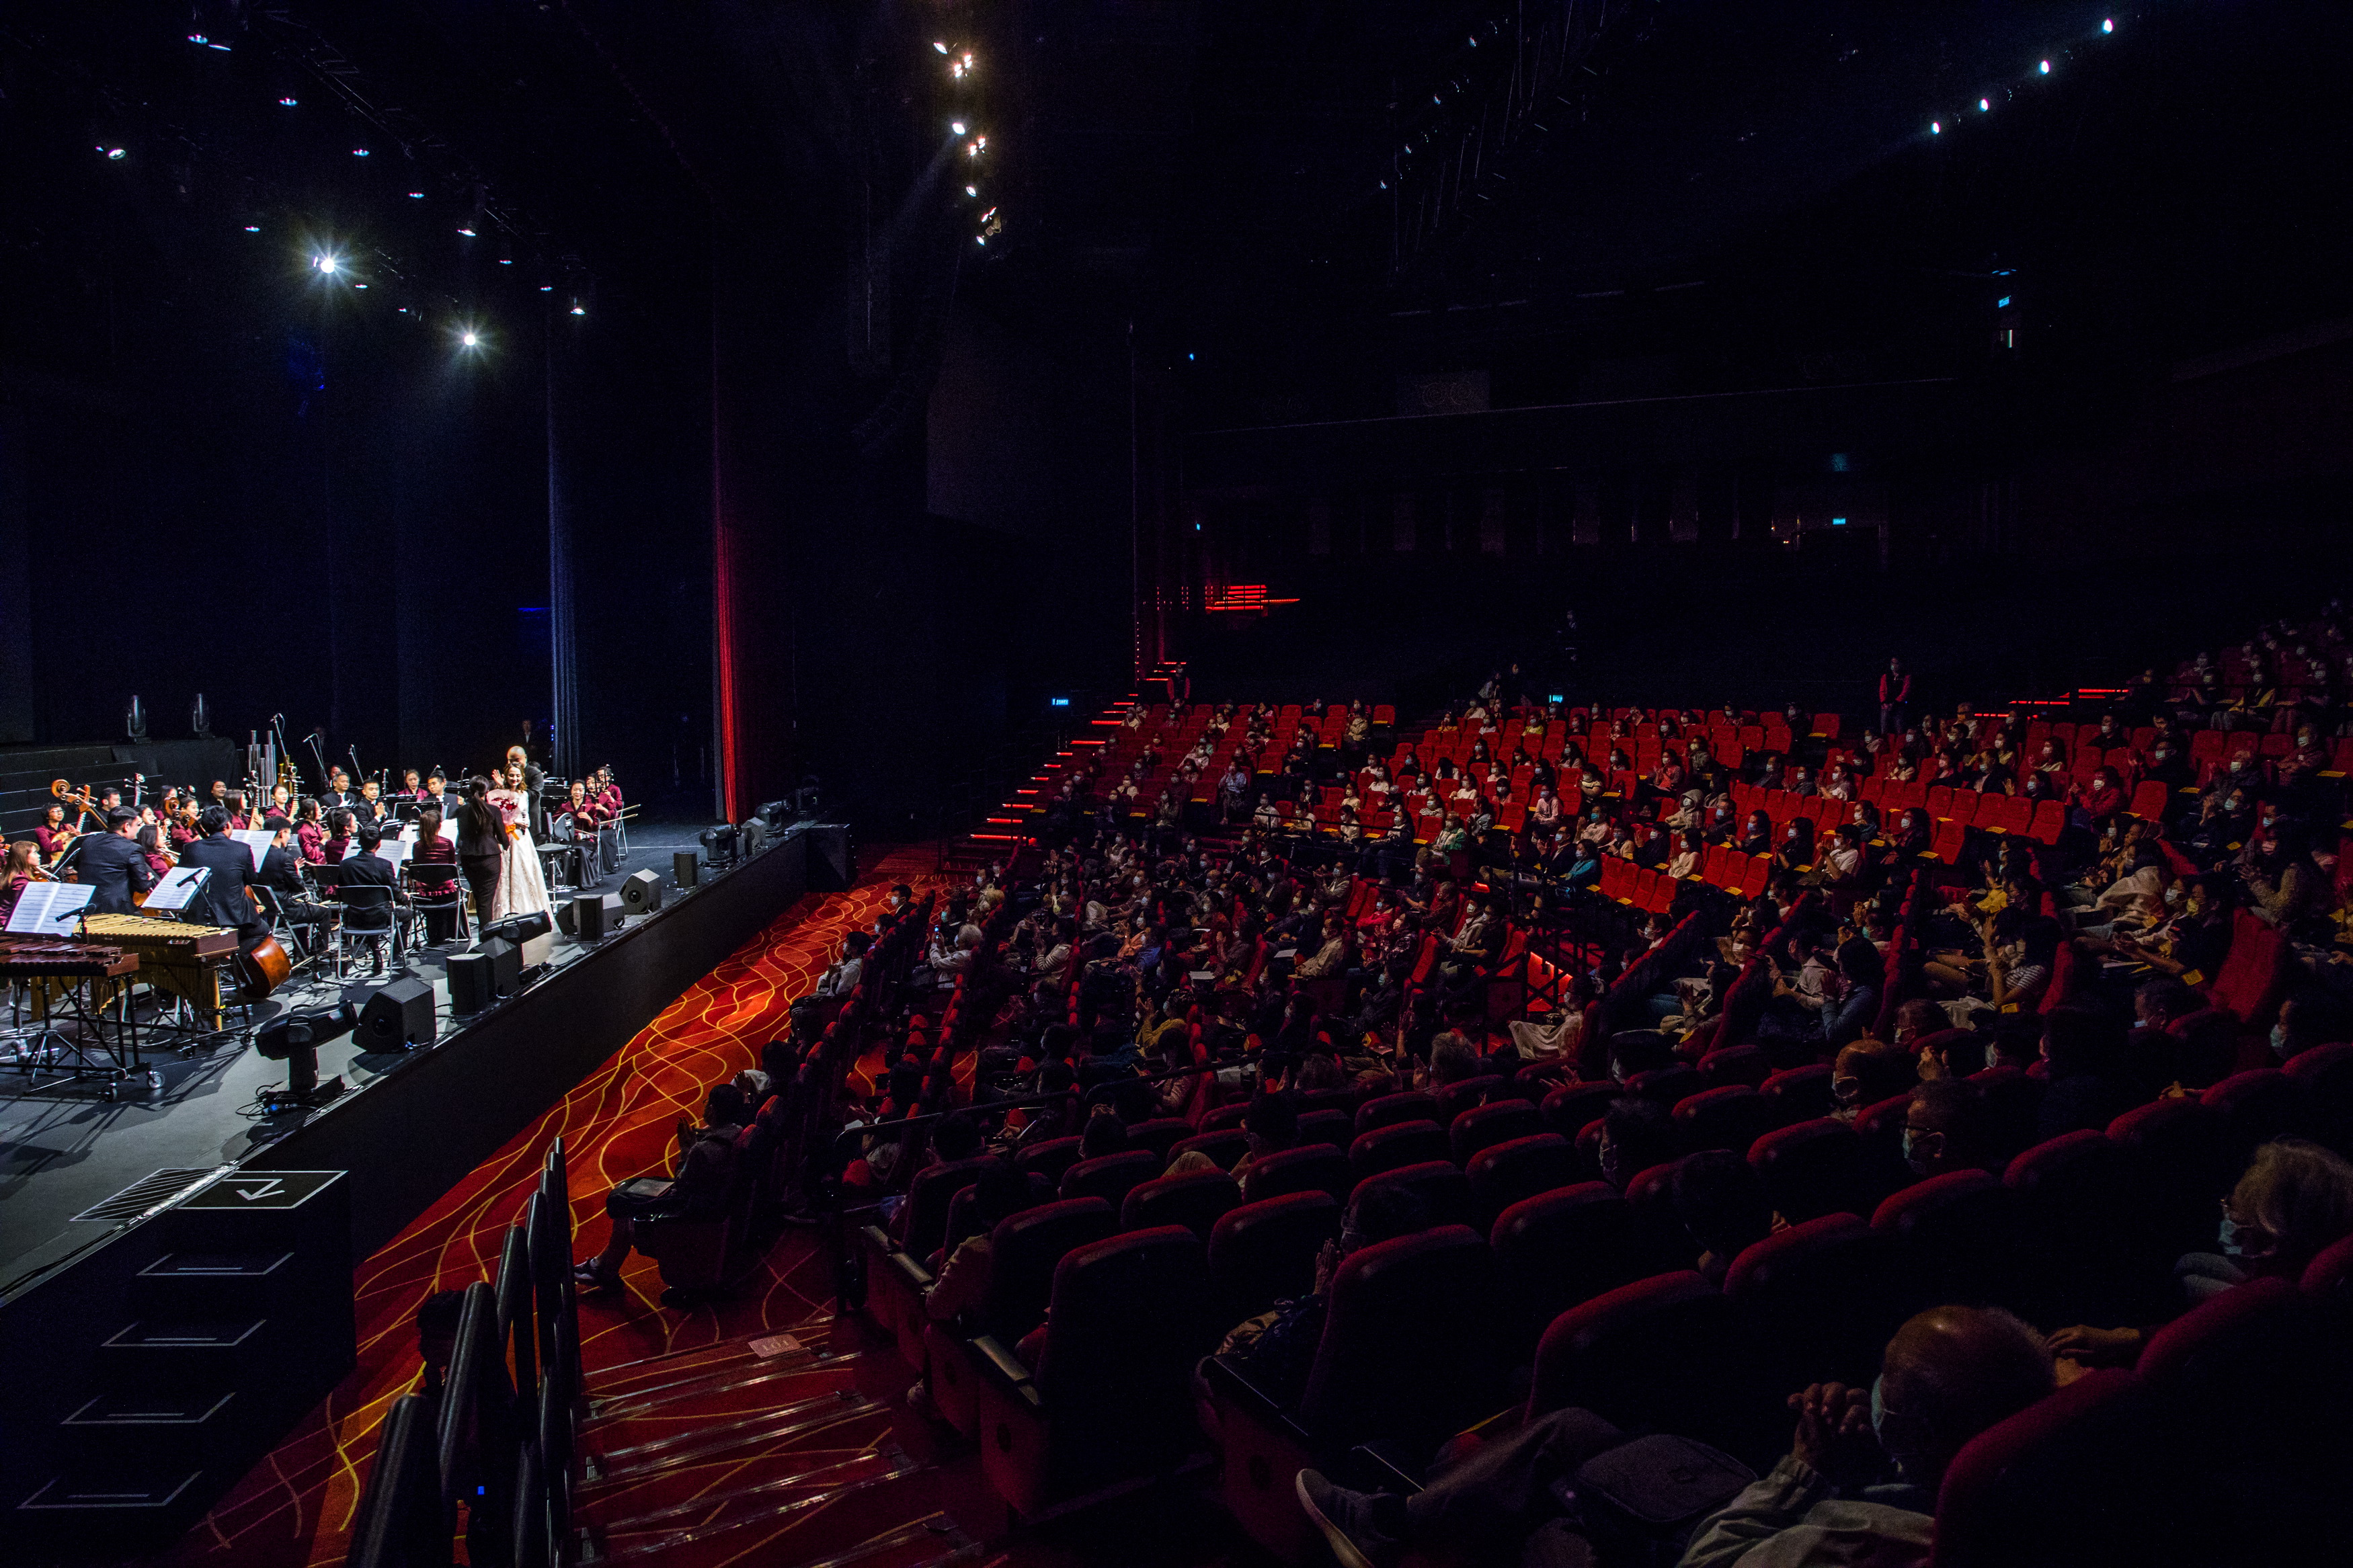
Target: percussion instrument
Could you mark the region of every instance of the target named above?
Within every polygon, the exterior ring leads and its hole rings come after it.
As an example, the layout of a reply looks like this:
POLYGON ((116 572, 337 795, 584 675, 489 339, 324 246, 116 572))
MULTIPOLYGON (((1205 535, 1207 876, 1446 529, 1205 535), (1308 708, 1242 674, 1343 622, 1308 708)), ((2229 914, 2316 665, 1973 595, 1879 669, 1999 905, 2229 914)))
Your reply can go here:
POLYGON ((62 938, 0 934, 0 980, 117 978, 140 969, 140 956, 121 947, 62 938))
POLYGON ((225 1008, 220 978, 239 958, 238 932, 234 929, 125 914, 87 914, 82 922, 86 936, 128 950, 142 959, 141 977, 156 989, 181 996, 216 1029, 223 1027, 225 1008))

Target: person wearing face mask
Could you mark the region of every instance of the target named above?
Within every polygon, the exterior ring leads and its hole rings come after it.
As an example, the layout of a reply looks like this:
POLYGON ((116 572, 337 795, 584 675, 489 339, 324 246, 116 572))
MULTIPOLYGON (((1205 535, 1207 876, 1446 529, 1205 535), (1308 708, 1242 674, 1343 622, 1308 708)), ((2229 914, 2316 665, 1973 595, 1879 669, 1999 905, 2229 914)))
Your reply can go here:
POLYGON ((1866 1037, 1841 1049, 1833 1066, 1831 1090, 1836 1108, 1831 1113, 1834 1120, 1852 1123, 1860 1111, 1914 1089, 1917 1081, 1910 1049, 1866 1037))
POLYGON ((2250 899, 2250 911, 2267 924, 2284 930, 2325 907, 2327 889, 2300 846, 2291 841, 2284 827, 2274 825, 2261 828, 2249 847, 2253 854, 2242 872, 2250 899))
MULTIPOLYGON (((2215 1251, 2186 1254, 2174 1267, 2187 1309, 2252 1279, 2269 1277, 2297 1280, 2316 1255, 2353 1232, 2353 1164, 2332 1151, 2302 1139, 2284 1138, 2258 1146, 2247 1169, 2221 1205, 2215 1251)), ((2144 1327, 2104 1328, 2078 1324, 2061 1329, 2049 1335, 2050 1349, 2063 1359, 2063 1380, 2088 1366, 2132 1364, 2152 1331, 2144 1327)))
POLYGON ((2353 1040, 2353 1005, 2317 985, 2308 985, 2292 994, 2281 1005, 2278 1018, 2269 1032, 2268 1042, 2274 1064, 2283 1064, 2307 1050, 2322 1046, 2353 1040))
POLYGON ((1683 1150, 1669 1110, 1651 1100, 1629 1095, 1615 1100, 1605 1114, 1597 1152, 1601 1178, 1620 1192, 1647 1170, 1677 1158, 1683 1150))
POLYGON ((1914 1176, 1924 1179, 1959 1171, 1989 1169, 1993 1163, 1991 1119, 1981 1092, 1966 1079, 1945 1078, 1923 1083, 1914 1089, 1902 1136, 1902 1158, 1914 1176))

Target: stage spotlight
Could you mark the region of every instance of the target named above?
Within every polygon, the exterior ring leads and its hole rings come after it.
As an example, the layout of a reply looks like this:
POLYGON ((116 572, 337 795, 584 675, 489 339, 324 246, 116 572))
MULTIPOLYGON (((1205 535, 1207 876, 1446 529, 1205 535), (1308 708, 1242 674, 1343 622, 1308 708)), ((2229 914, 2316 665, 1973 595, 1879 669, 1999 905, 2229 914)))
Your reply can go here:
POLYGON ((951 121, 951 130, 953 134, 960 136, 964 135, 967 130, 965 124, 963 121, 951 121))
POLYGON ((976 185, 967 184, 965 188, 965 193, 968 197, 977 198, 977 190, 976 185))
POLYGON ((476 237, 477 232, 473 227, 461 226, 457 231, 459 235, 469 237, 476 237))
POLYGON ((256 225, 244 226, 244 231, 249 233, 259 233, 259 226, 256 225))
POLYGON ((584 307, 576 303, 572 306, 569 313, 575 316, 585 316, 586 313, 584 307))
POLYGON ((2040 74, 2049 75, 2052 68, 2049 59, 2040 61, 2039 68, 2040 74))
POLYGON ((976 236, 976 243, 980 246, 985 247, 987 243, 987 239, 985 236, 976 236))
POLYGON ((288 96, 277 100, 280 105, 285 107, 296 107, 299 101, 295 97, 288 96))
POLYGON ((406 194, 410 199, 424 199, 426 193, 419 191, 413 191, 406 194))
POLYGON ((353 285, 354 289, 364 290, 368 289, 369 285, 363 283, 357 283, 353 285))
POLYGON ((1981 98, 1978 104, 1978 108, 1981 112, 1989 111, 1990 105, 1989 100, 1981 98))
POLYGON ((475 331, 470 330, 460 333, 460 345, 470 350, 480 347, 480 337, 475 331))
POLYGON ((332 254, 322 254, 314 258, 314 268, 323 274, 332 275, 335 273, 339 265, 337 258, 332 254))
POLYGON ((2115 24, 2112 18, 2104 19, 2101 31, 2105 34, 2112 34, 2115 29, 2115 24))
POLYGON ((1932 121, 1931 126, 1931 131, 1932 134, 1941 134, 1941 123, 1938 121, 1932 121))
POLYGON ((944 56, 949 53, 949 46, 944 41, 935 40, 933 45, 936 52, 944 56))
POLYGON ((512 259, 508 258, 500 258, 499 264, 502 266, 512 266, 512 259))
POLYGON ((118 147, 106 150, 105 155, 109 161, 121 161, 126 157, 127 153, 125 149, 118 147))
POLYGON ((364 158, 370 155, 369 150, 364 148, 353 148, 353 157, 364 158))

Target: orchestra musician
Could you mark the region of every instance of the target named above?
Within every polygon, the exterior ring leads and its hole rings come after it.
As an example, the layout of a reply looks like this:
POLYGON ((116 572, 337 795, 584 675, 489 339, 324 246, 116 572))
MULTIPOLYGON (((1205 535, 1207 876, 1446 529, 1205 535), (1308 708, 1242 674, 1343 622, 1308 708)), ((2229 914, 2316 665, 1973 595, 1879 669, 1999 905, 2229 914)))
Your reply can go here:
POLYGON ((230 793, 227 801, 230 828, 240 831, 246 830, 251 824, 247 797, 242 790, 230 793))
POLYGON ((400 794, 404 796, 422 801, 427 797, 420 784, 418 771, 413 769, 404 771, 402 787, 400 794))
POLYGON ((78 858, 79 879, 94 889, 87 909, 97 913, 133 913, 137 906, 132 894, 145 892, 154 885, 155 875, 133 837, 137 828, 136 814, 119 806, 109 816, 106 832, 88 836, 78 858))
POLYGON ((229 790, 227 782, 223 780, 214 780, 211 784, 208 792, 209 805, 220 806, 225 812, 229 806, 229 790))
POLYGON ((323 862, 332 864, 340 862, 349 851, 355 824, 354 815, 349 808, 336 807, 326 814, 325 824, 327 836, 321 847, 323 862))
MULTIPOLYGON (((399 885, 394 864, 377 852, 383 837, 383 828, 377 822, 368 821, 359 824, 355 848, 342 863, 341 888, 347 889, 356 886, 384 887, 396 910, 393 917, 396 923, 406 920, 397 908, 410 901, 399 885)), ((383 960, 382 950, 376 950, 376 968, 381 973, 383 960)))
POLYGON ((369 778, 361 781, 357 799, 352 806, 358 819, 361 823, 382 822, 386 809, 381 799, 381 788, 376 779, 369 778))
POLYGON ((35 881, 53 879, 41 870, 38 862, 39 846, 32 839, 19 839, 6 846, 5 865, 0 867, 0 924, 4 924, 26 886, 35 881))
POLYGON ((136 826, 134 838, 151 871, 159 879, 177 863, 177 856, 169 847, 160 827, 153 823, 141 823, 136 826))
POLYGON ((185 912, 191 918, 209 925, 237 929, 247 944, 269 936, 270 927, 245 889, 252 879, 253 859, 246 845, 229 837, 229 816, 225 807, 216 805, 206 808, 198 819, 202 835, 181 851, 182 866, 202 866, 209 873, 196 890, 185 912))
POLYGON ((310 864, 322 864, 325 862, 324 846, 326 835, 320 804, 314 799, 306 799, 300 805, 294 834, 295 844, 301 859, 310 864))
MULTIPOLYGON (((428 797, 420 808, 417 823, 417 838, 409 856, 413 877, 425 881, 432 878, 419 875, 417 868, 438 865, 449 867, 454 873, 459 865, 457 845, 441 836, 442 812, 438 797, 428 797)), ((448 942, 455 934, 456 916, 453 910, 427 907, 424 910, 427 942, 437 945, 448 942)))
POLYGON ((343 768, 337 767, 331 771, 328 789, 321 798, 324 805, 329 808, 355 806, 360 797, 352 788, 349 775, 343 768))
POLYGON ((47 807, 43 823, 34 828, 34 839, 45 862, 53 866, 58 858, 79 835, 77 830, 66 818, 64 805, 53 804, 47 807))
POLYGON ((263 825, 275 836, 252 879, 255 885, 269 889, 282 915, 293 925, 312 927, 325 924, 331 912, 309 897, 309 889, 300 874, 300 852, 293 845, 294 826, 283 816, 271 816, 263 825))
POLYGON ((454 819, 461 797, 448 790, 445 773, 438 766, 427 775, 425 786, 418 798, 425 803, 439 807, 445 821, 454 819))

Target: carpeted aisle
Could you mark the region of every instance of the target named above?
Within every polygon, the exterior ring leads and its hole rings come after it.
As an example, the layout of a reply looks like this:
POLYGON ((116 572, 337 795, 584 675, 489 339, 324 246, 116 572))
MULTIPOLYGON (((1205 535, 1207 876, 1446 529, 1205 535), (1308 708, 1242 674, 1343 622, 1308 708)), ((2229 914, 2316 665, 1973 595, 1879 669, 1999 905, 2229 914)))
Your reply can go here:
MULTIPOLYGON (((412 1318, 428 1294, 491 1277, 507 1226, 518 1220, 551 1141, 565 1138, 579 1255, 605 1241, 604 1196, 614 1184, 663 1166, 677 1118, 699 1113, 706 1088, 756 1062, 759 1046, 784 1032, 788 1001, 810 990, 848 931, 869 927, 891 884, 938 885, 928 849, 882 859, 849 892, 806 898, 702 979, 600 1068, 356 1270, 360 1363, 332 1397, 162 1561, 216 1568, 307 1568, 342 1563, 384 1411, 419 1377, 412 1318)), ((820 1336, 830 1288, 824 1259, 808 1233, 791 1232, 772 1251, 754 1280, 721 1302, 681 1311, 661 1308, 655 1264, 633 1256, 621 1294, 583 1301, 581 1353, 592 1394, 604 1395, 598 1372, 803 1324, 820 1336)), ((834 1449, 851 1474, 889 1478, 888 1424, 871 1411, 844 1412, 845 1419, 775 1435, 775 1442, 834 1449)), ((757 1408, 843 1394, 838 1373, 813 1369, 765 1390, 757 1408)), ((702 1421, 718 1413, 700 1400, 702 1421)))

